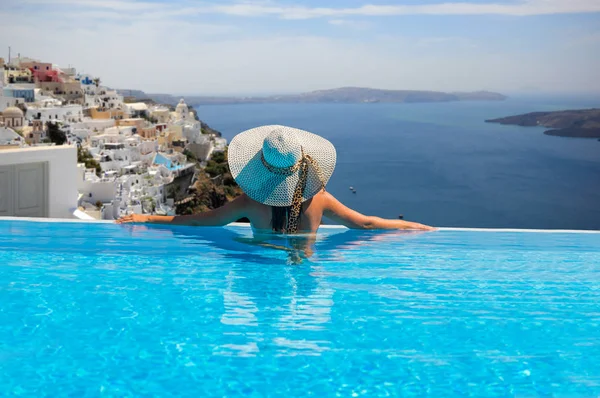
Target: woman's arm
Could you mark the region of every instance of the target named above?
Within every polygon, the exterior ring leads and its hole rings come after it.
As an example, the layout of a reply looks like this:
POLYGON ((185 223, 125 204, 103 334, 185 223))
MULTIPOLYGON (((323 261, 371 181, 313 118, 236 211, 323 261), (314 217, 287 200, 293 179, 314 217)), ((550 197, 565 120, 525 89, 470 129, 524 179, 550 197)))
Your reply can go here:
POLYGON ((242 195, 232 201, 227 203, 222 207, 198 214, 183 216, 162 216, 134 214, 123 217, 116 221, 118 223, 152 223, 182 225, 205 226, 220 226, 228 224, 247 216, 248 199, 246 195, 242 195))
POLYGON ((351 229, 398 229, 425 230, 429 231, 436 230, 436 228, 421 224, 402 220, 397 220, 385 219, 373 216, 367 216, 345 206, 329 193, 325 192, 325 197, 324 215, 329 218, 351 229))

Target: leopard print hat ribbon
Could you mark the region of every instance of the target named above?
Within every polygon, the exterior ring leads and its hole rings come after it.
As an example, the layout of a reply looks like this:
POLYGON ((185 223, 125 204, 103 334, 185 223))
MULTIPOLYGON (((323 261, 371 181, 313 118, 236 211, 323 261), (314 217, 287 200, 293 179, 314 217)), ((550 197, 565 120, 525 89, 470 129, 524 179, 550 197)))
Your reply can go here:
POLYGON ((280 175, 289 176, 300 170, 299 180, 294 190, 291 207, 288 218, 286 233, 295 233, 298 231, 300 215, 303 201, 303 194, 307 184, 308 170, 309 164, 314 169, 321 184, 321 189, 325 189, 325 179, 321 170, 317 162, 309 155, 304 153, 304 148, 301 148, 302 152, 302 156, 294 165, 287 167, 276 167, 268 163, 261 151, 261 159, 264 166, 272 173, 280 175))

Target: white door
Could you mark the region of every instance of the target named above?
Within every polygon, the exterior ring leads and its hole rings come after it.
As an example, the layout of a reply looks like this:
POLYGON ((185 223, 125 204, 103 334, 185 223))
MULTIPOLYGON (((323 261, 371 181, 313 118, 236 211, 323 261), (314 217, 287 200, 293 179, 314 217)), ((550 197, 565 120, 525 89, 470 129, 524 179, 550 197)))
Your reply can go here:
POLYGON ((7 166, 0 166, 0 216, 35 217, 47 217, 48 188, 46 174, 46 163, 32 163, 7 166))
POLYGON ((12 186, 13 178, 13 172, 14 166, 0 166, 0 216, 13 216, 13 200, 14 194, 12 186))

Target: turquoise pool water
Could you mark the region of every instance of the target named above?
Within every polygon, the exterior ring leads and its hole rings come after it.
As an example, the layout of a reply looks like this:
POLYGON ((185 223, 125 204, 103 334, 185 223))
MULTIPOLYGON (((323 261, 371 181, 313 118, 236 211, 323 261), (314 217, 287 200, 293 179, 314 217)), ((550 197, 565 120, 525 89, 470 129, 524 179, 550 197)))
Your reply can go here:
POLYGON ((161 165, 165 166, 168 169, 172 171, 178 170, 182 168, 183 168, 183 166, 174 164, 172 161, 159 153, 155 156, 154 160, 154 164, 161 165))
POLYGON ((306 396, 550 396, 598 396, 600 392, 600 234, 569 233, 443 231, 432 233, 381 233, 326 229, 314 243, 273 238, 269 242, 252 240, 247 228, 204 228, 14 221, 0 221, 0 393, 30 396, 306 396))

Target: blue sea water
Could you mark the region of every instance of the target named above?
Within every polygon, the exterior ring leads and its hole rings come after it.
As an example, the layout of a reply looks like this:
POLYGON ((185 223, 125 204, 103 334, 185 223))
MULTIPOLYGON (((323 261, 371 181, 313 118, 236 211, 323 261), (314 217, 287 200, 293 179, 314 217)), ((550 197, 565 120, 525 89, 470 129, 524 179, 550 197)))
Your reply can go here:
POLYGON ((442 231, 429 233, 363 232, 340 229, 322 230, 315 242, 274 238, 266 242, 252 239, 248 227, 206 228, 74 223, 52 223, 0 220, 0 395, 41 397, 218 396, 521 396, 591 397, 600 395, 600 234, 572 233, 442 231))
POLYGON ((312 131, 330 140, 338 150, 338 165, 327 189, 344 203, 364 213, 395 218, 402 214, 405 218, 439 226, 564 229, 600 229, 600 141, 593 139, 575 139, 543 135, 544 128, 505 126, 483 123, 487 119, 535 111, 600 107, 600 98, 577 98, 515 97, 502 102, 467 102, 411 104, 276 104, 197 106, 200 118, 224 134, 229 139, 242 130, 266 124, 283 124, 312 131), (357 189, 356 195, 349 190, 349 185, 357 189))

